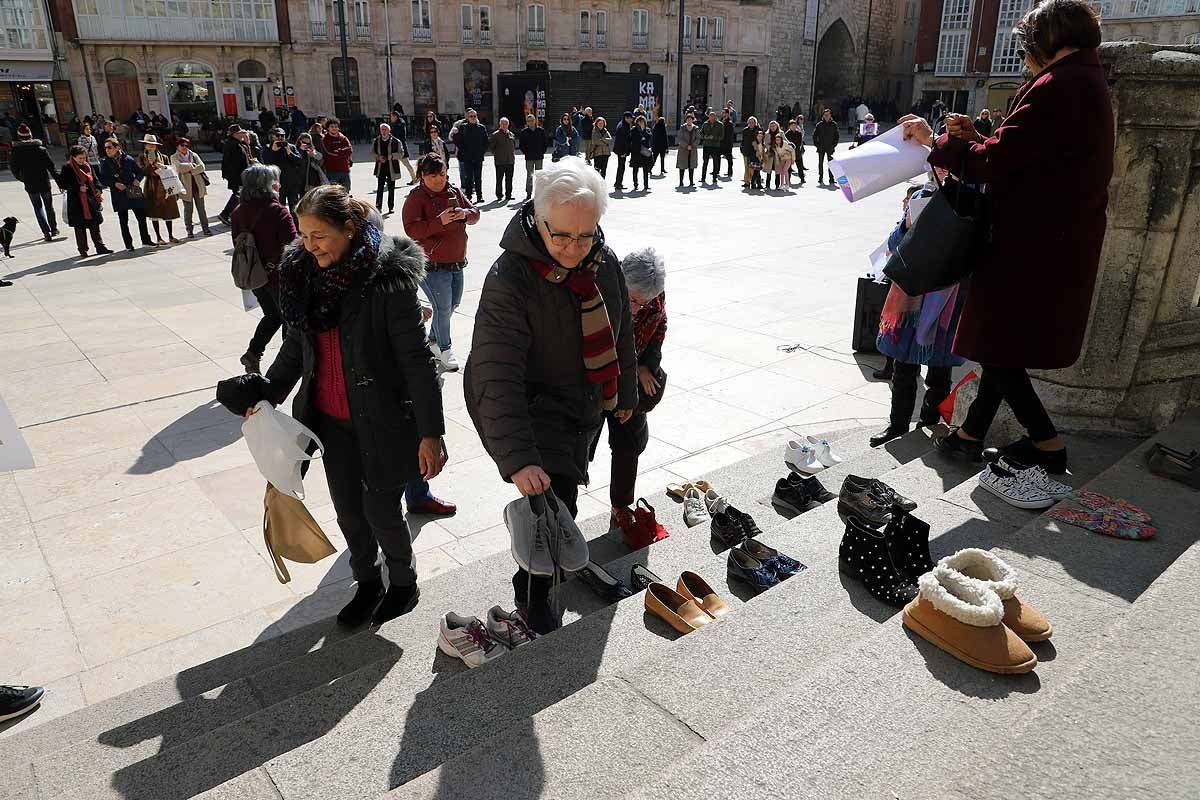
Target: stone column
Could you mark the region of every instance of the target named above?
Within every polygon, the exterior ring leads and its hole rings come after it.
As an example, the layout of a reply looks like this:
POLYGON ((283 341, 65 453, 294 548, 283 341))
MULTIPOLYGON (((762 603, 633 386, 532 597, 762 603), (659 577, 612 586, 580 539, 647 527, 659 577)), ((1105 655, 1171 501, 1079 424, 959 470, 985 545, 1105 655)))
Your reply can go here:
POLYGON ((1105 43, 1100 55, 1109 77, 1116 123, 1116 150, 1108 213, 1108 223, 1090 321, 1079 361, 1069 369, 1035 372, 1035 385, 1056 422, 1066 430, 1118 428, 1146 433, 1164 427, 1189 407, 1200 403, 1200 105, 1200 47, 1166 46, 1143 43, 1105 43))

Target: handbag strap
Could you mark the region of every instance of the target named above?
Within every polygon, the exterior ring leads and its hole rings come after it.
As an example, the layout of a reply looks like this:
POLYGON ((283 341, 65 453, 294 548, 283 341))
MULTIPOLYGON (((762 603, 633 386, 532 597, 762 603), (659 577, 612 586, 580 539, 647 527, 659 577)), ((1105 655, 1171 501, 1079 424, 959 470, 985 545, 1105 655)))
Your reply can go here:
POLYGON ((286 584, 290 582, 290 574, 281 556, 277 554, 271 544, 270 538, 268 534, 269 516, 269 508, 264 500, 264 519, 263 524, 264 542, 267 549, 271 556, 277 580, 282 584, 286 584))

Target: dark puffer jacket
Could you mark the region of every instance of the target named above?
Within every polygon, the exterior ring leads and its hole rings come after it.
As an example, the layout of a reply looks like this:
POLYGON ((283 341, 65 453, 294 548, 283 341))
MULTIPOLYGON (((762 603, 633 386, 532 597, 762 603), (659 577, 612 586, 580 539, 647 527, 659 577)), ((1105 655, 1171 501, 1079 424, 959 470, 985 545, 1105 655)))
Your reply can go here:
MULTIPOLYGON (((440 388, 431 354, 427 346, 417 290, 425 272, 426 258, 419 244, 406 237, 383 235, 375 267, 367 276, 359 277, 346 292, 341 303, 339 330, 342 364, 354 431, 361 451, 364 483, 369 490, 390 490, 420 477, 417 452, 421 437, 441 437, 445 431, 440 388)), ((292 325, 277 358, 267 372, 273 402, 282 403, 298 381, 301 385, 293 404, 293 417, 309 427, 314 427, 315 406, 316 336, 292 325)), ((311 257, 298 242, 285 250, 280 270, 312 268, 311 257)))
MULTIPOLYGON (((538 465, 549 474, 567 476, 581 483, 588 483, 588 446, 603 422, 601 386, 589 381, 584 372, 579 299, 565 286, 548 282, 528 263, 530 258, 545 261, 549 258, 527 235, 521 221, 522 209, 511 221, 500 242, 503 251, 485 280, 476 317, 472 346, 464 376, 464 391, 468 411, 486 449, 505 480, 525 466, 538 465)), ((637 362, 627 289, 617 256, 607 246, 596 278, 613 326, 620 366, 618 409, 634 409, 637 404, 637 362)))
POLYGON ((10 157, 10 168, 15 177, 22 182, 27 193, 47 194, 51 192, 51 177, 57 177, 57 168, 43 143, 36 139, 15 142, 12 146, 10 157))

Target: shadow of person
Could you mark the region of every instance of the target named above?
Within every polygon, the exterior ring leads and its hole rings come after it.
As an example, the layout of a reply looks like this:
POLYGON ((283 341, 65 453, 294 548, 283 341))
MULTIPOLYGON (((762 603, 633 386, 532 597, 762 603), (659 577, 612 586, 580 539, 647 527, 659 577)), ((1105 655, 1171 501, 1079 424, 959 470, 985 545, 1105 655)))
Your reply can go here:
MULTIPOLYGON (((77 255, 53 261, 47 262, 22 270, 4 275, 6 280, 17 280, 30 276, 47 276, 70 270, 94 265, 101 262, 92 259, 86 260, 80 259, 77 255)), ((113 260, 116 256, 106 256, 105 261, 113 260)), ((13 250, 18 249, 13 246, 13 250)))
POLYGON ((234 443, 242 437, 242 419, 232 415, 215 400, 202 403, 155 434, 143 447, 143 452, 128 470, 126 474, 149 474, 166 468, 172 464, 161 457, 161 452, 156 445, 165 446, 177 462, 200 458, 234 443))

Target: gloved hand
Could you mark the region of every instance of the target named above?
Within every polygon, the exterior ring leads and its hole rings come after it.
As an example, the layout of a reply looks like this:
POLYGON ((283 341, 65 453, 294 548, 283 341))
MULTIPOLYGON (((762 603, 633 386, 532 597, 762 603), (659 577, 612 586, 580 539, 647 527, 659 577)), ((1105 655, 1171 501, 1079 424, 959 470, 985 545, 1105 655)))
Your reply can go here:
POLYGON ((247 410, 252 408, 259 402, 270 397, 270 380, 257 373, 239 375, 222 381, 217 384, 216 399, 230 412, 240 417, 244 416, 247 410))

